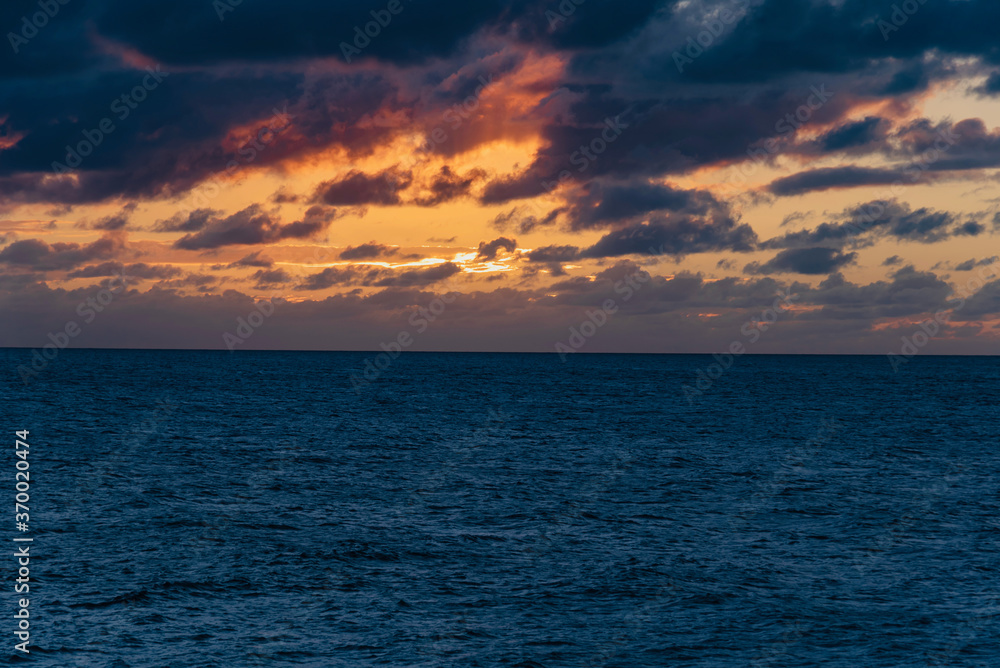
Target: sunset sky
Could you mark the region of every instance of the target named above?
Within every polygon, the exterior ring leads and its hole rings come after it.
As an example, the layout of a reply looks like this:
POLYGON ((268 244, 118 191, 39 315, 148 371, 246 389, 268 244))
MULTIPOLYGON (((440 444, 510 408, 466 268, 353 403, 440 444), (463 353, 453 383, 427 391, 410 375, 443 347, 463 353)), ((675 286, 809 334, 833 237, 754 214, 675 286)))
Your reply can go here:
POLYGON ((0 14, 0 312, 0 345, 40 348, 71 321, 80 325, 73 347, 226 348, 225 339, 261 300, 274 300, 275 310, 238 345, 243 349, 375 350, 406 331, 413 350, 552 351, 596 311, 614 304, 581 352, 713 352, 740 341, 760 353, 891 353, 939 311, 948 315, 922 352, 983 354, 1000 351, 1000 4, 993 0, 841 0, 413 2, 217 1, 47 0, 5 3, 0 14), (84 305, 125 274, 125 287, 91 319, 84 305), (773 325, 747 337, 781 293, 794 296, 773 325), (454 296, 430 318, 415 316, 442 295, 454 296))

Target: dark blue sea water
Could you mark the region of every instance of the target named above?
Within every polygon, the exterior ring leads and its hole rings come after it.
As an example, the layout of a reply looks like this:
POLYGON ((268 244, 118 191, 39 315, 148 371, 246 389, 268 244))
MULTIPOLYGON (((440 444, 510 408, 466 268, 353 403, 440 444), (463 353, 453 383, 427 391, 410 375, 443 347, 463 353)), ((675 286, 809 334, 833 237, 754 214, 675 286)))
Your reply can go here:
MULTIPOLYGON (((556 355, 405 354, 360 392, 352 390, 350 371, 362 372, 369 355, 350 353, 272 353, 65 351, 26 388, 15 373, 31 351, 4 350, 1 428, 13 447, 15 429, 31 430, 31 659, 36 665, 80 667, 339 666, 1000 666, 1000 454, 998 450, 1000 358, 916 357, 895 374, 885 357, 741 357, 698 396, 686 391, 714 361, 708 356, 573 355, 563 364, 556 355)), ((3 657, 14 656, 15 557, 0 560, 4 580, 3 657)), ((2 537, 14 546, 14 456, 10 447, 0 492, 10 513, 2 537)))

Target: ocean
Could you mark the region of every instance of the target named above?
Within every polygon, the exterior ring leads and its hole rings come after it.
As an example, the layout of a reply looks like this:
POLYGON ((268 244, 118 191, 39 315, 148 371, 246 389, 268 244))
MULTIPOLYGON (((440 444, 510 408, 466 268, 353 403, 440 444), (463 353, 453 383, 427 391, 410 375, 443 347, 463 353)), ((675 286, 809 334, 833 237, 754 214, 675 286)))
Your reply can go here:
MULTIPOLYGON (((3 428, 8 436, 9 553, 30 536, 30 662, 59 667, 417 666, 628 667, 653 666, 995 666, 1000 664, 1000 454, 998 448, 1000 357, 917 357, 895 370, 884 356, 816 356, 584 355, 404 353, 397 359, 352 353, 64 350, 25 387, 15 369, 32 363, 30 350, 2 349, 3 428), (30 526, 20 533, 14 522, 15 431, 30 430, 30 526)), ((16 663, 17 557, 6 558, 6 654, 16 663)))

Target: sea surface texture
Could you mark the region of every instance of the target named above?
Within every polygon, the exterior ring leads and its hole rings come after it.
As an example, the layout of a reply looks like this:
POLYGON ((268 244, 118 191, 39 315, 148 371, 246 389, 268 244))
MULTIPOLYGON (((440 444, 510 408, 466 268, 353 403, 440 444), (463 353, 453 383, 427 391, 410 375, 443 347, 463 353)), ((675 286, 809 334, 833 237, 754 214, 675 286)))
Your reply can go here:
MULTIPOLYGON (((6 540, 31 535, 31 664, 58 667, 421 666, 624 667, 659 666, 999 666, 1000 662, 1000 448, 1000 358, 917 357, 894 372, 886 357, 743 356, 724 370, 709 356, 582 355, 405 354, 355 389, 372 354, 65 350, 25 388, 15 369, 31 362, 30 350, 2 350, 3 427, 8 442, 6 540), (14 431, 30 430, 30 531, 19 535, 14 525, 14 431)), ((1 636, 13 663, 16 557, 7 556, 1 636)))

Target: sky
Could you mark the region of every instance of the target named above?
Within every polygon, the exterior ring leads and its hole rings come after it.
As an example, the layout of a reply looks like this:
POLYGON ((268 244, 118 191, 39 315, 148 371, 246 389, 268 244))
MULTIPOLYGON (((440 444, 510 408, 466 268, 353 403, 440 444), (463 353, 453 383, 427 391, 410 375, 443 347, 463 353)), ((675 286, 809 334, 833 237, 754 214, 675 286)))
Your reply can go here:
POLYGON ((180 0, 167 3, 114 0, 5 2, 0 19, 0 346, 59 347, 358 350, 415 350, 667 353, 741 351, 764 353, 997 354, 1000 337, 1000 87, 999 4, 993 0, 749 0, 353 1, 180 0))

